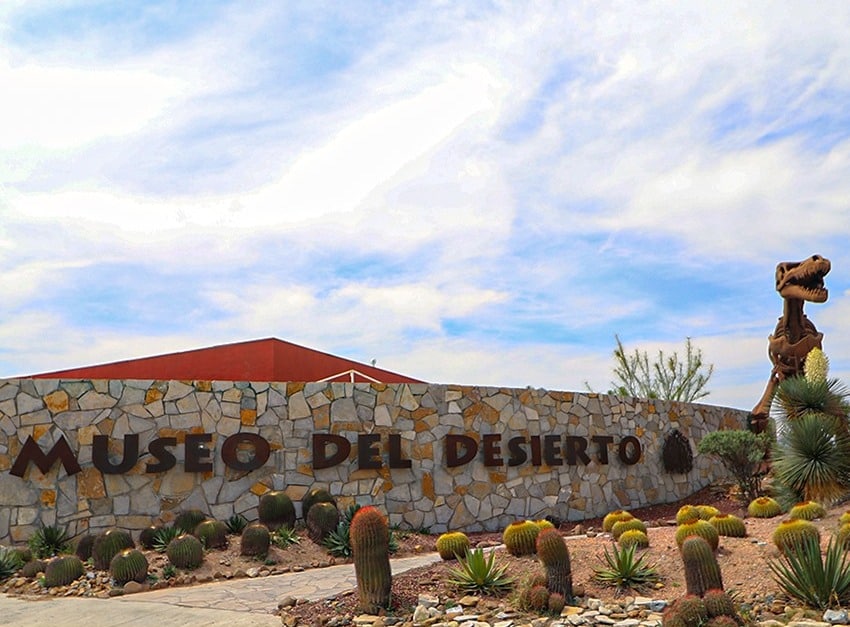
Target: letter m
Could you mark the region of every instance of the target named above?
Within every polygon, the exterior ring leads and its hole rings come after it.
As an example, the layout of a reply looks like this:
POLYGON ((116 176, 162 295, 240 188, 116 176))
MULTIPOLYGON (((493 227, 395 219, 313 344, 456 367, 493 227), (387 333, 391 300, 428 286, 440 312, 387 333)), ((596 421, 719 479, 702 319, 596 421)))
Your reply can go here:
POLYGON ((61 436, 51 449, 45 455, 32 437, 29 435, 10 471, 11 474, 19 477, 23 476, 30 462, 34 463, 44 475, 48 472, 58 459, 61 462, 67 474, 72 475, 80 472, 81 468, 65 437, 61 436))

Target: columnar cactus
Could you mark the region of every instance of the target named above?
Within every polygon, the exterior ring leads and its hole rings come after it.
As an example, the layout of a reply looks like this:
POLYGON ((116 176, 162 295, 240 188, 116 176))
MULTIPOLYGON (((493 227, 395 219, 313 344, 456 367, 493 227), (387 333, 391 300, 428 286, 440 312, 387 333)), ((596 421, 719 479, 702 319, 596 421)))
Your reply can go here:
POLYGON ((803 542, 804 538, 810 538, 818 542, 820 541, 820 533, 817 527, 812 522, 802 519, 787 519, 782 521, 773 533, 772 540, 779 550, 785 553, 794 546, 803 542))
POLYGON ((258 513, 259 521, 273 531, 283 526, 294 528, 296 517, 294 506, 289 496, 284 491, 271 491, 261 495, 258 506, 258 513))
POLYGON ((539 528, 534 522, 526 520, 527 521, 519 521, 509 524, 505 529, 503 533, 503 542, 511 555, 517 556, 530 555, 534 554, 536 547, 535 543, 539 532, 539 528))
POLYGON ((618 540, 622 533, 632 530, 640 531, 646 533, 647 529, 645 523, 636 518, 634 518, 627 520, 618 522, 614 524, 611 530, 611 534, 615 540, 618 540))
POLYGON ((125 549, 113 557, 110 564, 110 574, 115 581, 117 585, 122 586, 126 583, 132 581, 140 583, 144 582, 148 573, 148 561, 142 552, 136 549, 125 549))
POLYGON ((720 569, 711 547, 705 539, 699 536, 688 536, 681 545, 681 550, 685 573, 686 584, 688 593, 700 597, 708 590, 715 589, 723 590, 723 584, 720 569))
POLYGON ((470 542, 468 537, 462 532, 447 532, 438 537, 436 544, 437 550, 443 560, 453 560, 459 557, 463 557, 470 548, 470 542))
POLYGON ((305 521, 307 520, 309 511, 313 505, 322 502, 333 504, 335 510, 337 505, 334 498, 327 489, 321 488, 314 488, 307 492, 302 499, 302 516, 305 521))
POLYGON ((602 527, 604 532, 610 532, 615 523, 633 518, 632 514, 624 510, 614 510, 606 515, 603 519, 602 527))
POLYGON ((350 531, 350 538, 361 607, 362 611, 373 614, 389 606, 391 590, 391 574, 389 558, 389 530, 386 517, 374 506, 366 506, 358 510, 351 522, 350 531))
POLYGON ((549 592, 561 594, 566 599, 572 599, 572 576, 570 556, 565 540, 556 529, 545 529, 537 536, 536 547, 538 557, 545 567, 547 576, 547 587, 549 592))
POLYGON ((717 550, 719 543, 719 535, 716 529, 709 522, 699 519, 684 523, 678 527, 675 536, 677 544, 681 548, 685 539, 692 535, 696 535, 701 537, 707 541, 713 550, 717 550))
POLYGON ((734 515, 721 513, 714 516, 708 522, 714 526, 720 536, 731 537, 745 537, 747 534, 746 526, 743 520, 734 515))
POLYGON ((810 500, 795 504, 789 511, 789 518, 793 519, 812 520, 826 516, 826 511, 824 507, 815 501, 810 500))
POLYGON ((199 539, 204 547, 208 549, 213 548, 223 548, 227 546, 227 527, 223 522, 213 519, 206 519, 197 525, 192 534, 199 539))
POLYGON ((782 513, 782 509, 779 503, 774 499, 770 497, 760 497, 753 500, 748 506, 748 515, 757 518, 770 518, 778 516, 782 513))
POLYGON ((339 512, 335 504, 330 502, 317 502, 311 506, 306 517, 306 525, 307 533, 311 540, 317 544, 321 544, 327 536, 337 528, 340 518, 339 512))
POLYGON ((266 526, 258 523, 247 525, 241 534, 241 554, 247 556, 259 557, 267 554, 270 546, 270 532, 266 526))
POLYGON ((209 517, 204 512, 198 509, 190 509, 181 512, 177 515, 174 521, 173 526, 180 529, 186 533, 192 533, 197 525, 209 517))
MULTIPOLYGON (((694 595, 689 593, 675 602, 671 608, 670 612, 671 616, 678 616, 684 623, 688 627, 698 627, 704 623, 708 618, 708 612, 703 601, 698 595, 694 595)), ((664 625, 668 624, 665 620, 664 625)))
POLYGON ((176 567, 189 570, 196 568, 203 562, 203 547, 200 541, 195 537, 189 534, 182 534, 170 542, 166 550, 166 554, 170 562, 176 567))
POLYGON ((131 536, 127 531, 119 529, 110 529, 97 536, 93 542, 91 556, 94 563, 94 567, 98 570, 108 570, 113 557, 121 551, 128 548, 134 548, 134 542, 131 536))
POLYGON ((47 561, 44 573, 44 583, 47 588, 67 585, 84 575, 84 569, 82 561, 75 555, 60 555, 47 561))

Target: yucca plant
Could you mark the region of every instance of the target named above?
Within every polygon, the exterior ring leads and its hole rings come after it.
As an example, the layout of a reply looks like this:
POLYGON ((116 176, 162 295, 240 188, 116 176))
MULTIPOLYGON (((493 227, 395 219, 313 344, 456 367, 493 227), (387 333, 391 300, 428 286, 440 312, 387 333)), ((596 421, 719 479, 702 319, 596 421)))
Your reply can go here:
POLYGON ((34 557, 39 558, 45 558, 71 551, 71 539, 67 533, 66 529, 57 525, 44 525, 37 529, 28 541, 28 545, 32 552, 34 557))
POLYGON ((165 553, 170 542, 182 534, 183 530, 176 526, 162 527, 154 534, 153 543, 153 549, 160 553, 165 553))
POLYGON ((619 550, 617 545, 612 545, 612 553, 605 547, 603 560, 604 567, 594 570, 594 578, 602 584, 616 587, 620 592, 630 589, 639 589, 654 583, 658 581, 660 577, 655 566, 645 563, 645 554, 636 557, 636 545, 627 546, 619 550))
POLYGON ((817 379, 811 380, 801 375, 784 379, 778 386, 774 400, 779 418, 791 421, 810 413, 818 413, 840 418, 846 417, 850 409, 846 400, 848 396, 848 389, 837 379, 817 379))
POLYGON ((789 421, 783 431, 783 437, 774 459, 775 479, 800 500, 812 500, 824 503, 833 502, 846 494, 850 488, 850 434, 844 420, 822 413, 807 413, 789 421))
POLYGON ((771 570, 778 585, 785 593, 816 609, 836 608, 845 605, 850 599, 850 564, 841 542, 831 539, 823 556, 818 542, 812 538, 804 538, 784 553, 778 561, 769 561, 768 565, 771 570))
POLYGON ((495 551, 490 550, 489 557, 485 557, 484 549, 479 548, 471 551, 467 551, 463 557, 458 560, 459 566, 450 568, 449 583, 457 586, 467 592, 474 592, 486 594, 503 594, 512 588, 514 581, 507 573, 507 566, 497 564, 495 560, 495 551))

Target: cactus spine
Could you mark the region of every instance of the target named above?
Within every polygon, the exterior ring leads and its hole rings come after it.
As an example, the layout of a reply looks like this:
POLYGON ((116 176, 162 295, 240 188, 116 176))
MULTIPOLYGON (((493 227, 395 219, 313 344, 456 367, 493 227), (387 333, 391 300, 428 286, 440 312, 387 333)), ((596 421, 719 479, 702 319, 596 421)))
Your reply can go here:
POLYGON ((509 524, 505 529, 503 533, 503 541, 509 553, 514 556, 533 555, 536 549, 536 541, 539 530, 538 526, 534 522, 525 520, 527 521, 519 521, 509 524))
POLYGON ((136 549, 125 549, 113 557, 110 564, 110 573, 116 584, 121 586, 130 581, 134 581, 140 583, 144 582, 148 573, 148 561, 142 552, 136 549))
POLYGON ((47 588, 67 585, 84 575, 84 569, 82 561, 75 555, 60 555, 47 561, 44 573, 44 583, 47 588))
POLYGON ((572 599, 572 577, 570 557, 568 549, 563 537, 554 528, 541 531, 537 538, 536 545, 538 557, 545 567, 547 576, 547 587, 549 592, 561 594, 566 599, 572 599))
POLYGON ((712 589, 723 590, 723 584, 720 569, 711 547, 705 539, 699 536, 688 536, 681 546, 681 550, 685 573, 687 592, 700 597, 704 595, 706 591, 712 589))
POLYGON ((170 562, 176 567, 190 570, 198 567, 203 562, 203 547, 200 541, 195 537, 189 534, 183 534, 170 541, 166 550, 166 554, 170 562))
POLYGON ((819 518, 823 518, 826 514, 825 508, 817 502, 809 500, 795 505, 789 510, 789 518, 793 519, 812 520, 819 518))
POLYGON ((452 560, 458 557, 463 557, 470 548, 470 542, 467 536, 461 532, 448 532, 439 536, 436 542, 436 547, 438 552, 443 560, 452 560))
POLYGON ((357 582, 361 609, 365 612, 373 614, 389 606, 392 580, 389 559, 389 530, 386 518, 374 506, 366 506, 358 510, 351 522, 350 531, 350 538, 357 582))
POLYGON ((227 546, 227 527, 223 522, 213 519, 206 519, 197 525, 192 535, 198 538, 206 549, 214 548, 223 548, 227 546))
POLYGON ((337 528, 340 518, 336 505, 330 502, 318 502, 311 506, 306 517, 306 527, 308 535, 313 542, 321 544, 327 536, 337 528))
POLYGON ((719 544, 719 535, 716 529, 709 522, 699 519, 681 524, 676 531, 675 537, 677 544, 681 548, 684 542, 689 536, 696 535, 703 538, 710 545, 712 550, 716 550, 719 544))
POLYGON ((270 545, 270 533, 267 527, 258 523, 247 525, 241 534, 241 554, 255 557, 267 555, 270 545))
POLYGON ((113 557, 124 549, 130 548, 134 548, 134 543, 129 533, 123 530, 117 529, 109 529, 96 537, 93 543, 91 556, 94 563, 94 567, 98 570, 108 570, 113 557))
POLYGON ((736 516, 722 513, 711 518, 709 521, 715 528, 720 536, 731 537, 745 537, 747 533, 746 527, 744 521, 736 516))
POLYGON ((302 516, 305 521, 308 519, 309 510, 316 504, 322 502, 332 504, 336 510, 337 505, 335 500, 328 490, 321 488, 314 488, 305 494, 302 500, 302 516))
POLYGON ((753 500, 748 506, 748 515, 758 518, 771 518, 779 515, 782 513, 782 509, 779 503, 774 499, 770 497, 760 497, 753 500))
POLYGON ((633 518, 633 515, 624 510, 616 510, 607 514, 603 519, 602 527, 604 532, 611 532, 612 528, 615 523, 633 518))
POLYGON ((289 496, 282 491, 270 491, 261 496, 258 505, 258 513, 259 521, 264 524, 272 531, 276 530, 283 526, 294 528, 296 517, 294 506, 289 496))

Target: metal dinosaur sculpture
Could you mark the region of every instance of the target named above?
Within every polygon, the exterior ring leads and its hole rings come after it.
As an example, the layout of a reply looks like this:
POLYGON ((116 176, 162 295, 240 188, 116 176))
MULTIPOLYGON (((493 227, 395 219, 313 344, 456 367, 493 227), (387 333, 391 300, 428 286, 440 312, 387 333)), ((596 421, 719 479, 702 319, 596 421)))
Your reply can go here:
POLYGON ((803 312, 804 302, 823 303, 828 299, 828 291, 824 286, 824 278, 831 268, 830 260, 818 255, 799 262, 782 262, 776 266, 776 289, 784 301, 783 315, 779 319, 774 333, 768 337, 768 355, 773 366, 765 391, 753 410, 752 427, 755 432, 762 432, 766 426, 772 400, 779 383, 785 379, 802 373, 806 356, 813 347, 822 348, 823 336, 803 312))

